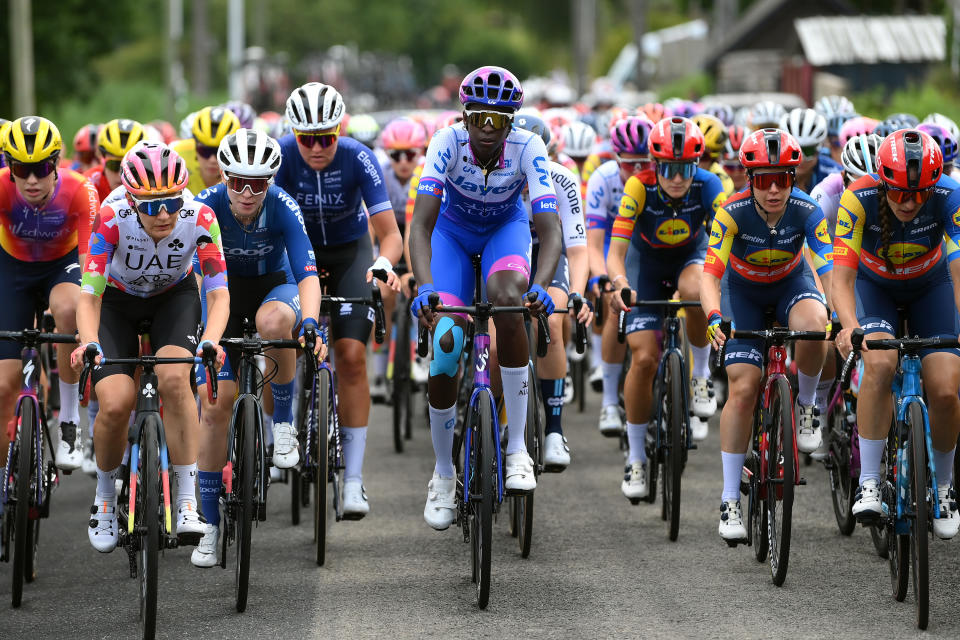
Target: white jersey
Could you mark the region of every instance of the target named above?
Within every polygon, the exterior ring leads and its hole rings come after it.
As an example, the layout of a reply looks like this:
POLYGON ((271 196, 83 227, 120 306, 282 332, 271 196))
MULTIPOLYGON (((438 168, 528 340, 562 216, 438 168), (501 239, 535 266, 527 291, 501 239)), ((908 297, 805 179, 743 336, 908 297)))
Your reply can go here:
POLYGON ((836 225, 839 206, 841 197, 845 189, 842 174, 838 173, 834 173, 829 175, 814 187, 810 194, 813 199, 820 207, 823 212, 828 224, 828 228, 832 233, 835 229, 836 225))
POLYGON ((605 229, 605 247, 609 245, 613 223, 618 214, 624 186, 621 177, 618 163, 613 159, 603 164, 594 171, 587 183, 586 198, 586 219, 588 229, 605 229))
MULTIPOLYGON (((550 162, 550 171, 557 198, 558 209, 562 230, 564 247, 586 246, 585 223, 580 194, 580 181, 570 169, 556 162, 550 162)), ((529 199, 525 194, 524 203, 527 209, 531 227, 531 234, 534 244, 538 244, 533 217, 533 211, 529 204, 529 199)))

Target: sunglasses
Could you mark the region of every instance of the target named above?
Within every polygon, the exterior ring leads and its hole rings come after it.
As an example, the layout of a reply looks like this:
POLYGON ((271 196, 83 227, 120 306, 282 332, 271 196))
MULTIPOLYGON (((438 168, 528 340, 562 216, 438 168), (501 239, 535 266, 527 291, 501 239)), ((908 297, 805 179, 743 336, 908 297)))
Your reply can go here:
POLYGON ((489 125, 496 130, 501 130, 512 125, 514 115, 511 113, 506 113, 495 111, 470 111, 465 111, 466 121, 474 127, 481 128, 489 125))
POLYGON ((632 160, 625 160, 617 158, 617 161, 620 167, 635 174, 648 170, 653 168, 654 162, 651 160, 642 159, 632 160))
POLYGON ((399 162, 405 158, 407 162, 412 162, 419 156, 419 151, 412 149, 405 150, 393 150, 388 153, 389 157, 395 162, 399 162))
POLYGON ((105 168, 111 171, 119 173, 122 161, 121 159, 111 158, 113 159, 107 159, 104 163, 105 168))
POLYGON ((658 174, 668 180, 670 180, 679 175, 682 179, 690 179, 695 175, 697 168, 697 162, 692 161, 690 162, 663 162, 657 163, 657 168, 658 174))
POLYGON ((914 190, 908 189, 901 189, 894 187, 886 186, 886 194, 892 201, 898 204, 903 204, 910 201, 914 201, 920 205, 924 204, 933 193, 933 188, 919 189, 914 190))
POLYGON ((323 133, 301 132, 295 132, 296 139, 299 144, 307 148, 311 148, 315 145, 319 145, 322 150, 331 146, 337 141, 340 130, 339 124, 334 131, 323 133))
POLYGON ((264 193, 268 188, 271 182, 271 178, 255 177, 245 177, 225 174, 226 182, 229 189, 235 193, 242 194, 244 190, 249 189, 251 194, 255 196, 264 193))
POLYGON ((769 190, 774 184, 781 189, 785 189, 792 186, 794 179, 794 174, 791 170, 786 172, 766 173, 754 174, 750 176, 751 183, 753 188, 761 190, 769 190))
POLYGON ((196 152, 198 156, 204 159, 208 159, 214 156, 217 152, 217 147, 205 146, 198 143, 196 146, 196 152))
POLYGON ((737 163, 733 163, 729 164, 724 162, 722 165, 723 170, 727 173, 738 172, 742 172, 746 170, 741 164, 737 163))
POLYGON ((15 161, 10 162, 10 169, 12 174, 18 178, 26 180, 32 173, 39 179, 45 178, 55 171, 57 167, 57 160, 55 158, 33 163, 23 163, 15 161))
POLYGON ((170 197, 147 200, 140 200, 133 196, 128 194, 138 212, 153 217, 159 215, 162 209, 166 209, 169 215, 173 215, 181 209, 184 203, 184 199, 182 195, 170 197))
POLYGON ((803 153, 804 158, 811 158, 817 156, 819 147, 816 145, 812 145, 814 146, 801 147, 802 155, 803 153))

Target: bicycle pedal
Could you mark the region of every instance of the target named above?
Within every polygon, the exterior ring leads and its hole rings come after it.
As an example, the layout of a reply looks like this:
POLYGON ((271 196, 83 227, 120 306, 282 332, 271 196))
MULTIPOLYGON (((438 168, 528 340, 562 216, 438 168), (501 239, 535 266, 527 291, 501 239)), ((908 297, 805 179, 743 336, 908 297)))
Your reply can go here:
POLYGON ((807 483, 806 479, 802 477, 798 480, 797 484, 801 486, 806 485, 807 483))
POLYGON ((533 495, 535 490, 524 490, 508 489, 504 488, 504 496, 519 497, 523 497, 529 495, 533 495))
POLYGON ((257 511, 257 521, 266 521, 266 503, 259 503, 257 511))
POLYGON ((196 533, 186 532, 184 533, 180 533, 175 536, 167 536, 167 548, 177 548, 177 546, 197 546, 203 534, 198 532, 196 533))
POLYGON ((628 499, 633 506, 636 506, 640 504, 642 500, 641 498, 628 498, 628 499))

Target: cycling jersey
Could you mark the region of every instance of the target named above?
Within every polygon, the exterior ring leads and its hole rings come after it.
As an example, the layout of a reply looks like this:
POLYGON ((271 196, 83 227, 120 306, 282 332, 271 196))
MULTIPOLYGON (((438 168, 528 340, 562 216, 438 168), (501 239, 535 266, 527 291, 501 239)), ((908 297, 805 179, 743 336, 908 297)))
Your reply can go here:
POLYGON ((140 223, 138 215, 126 202, 120 201, 102 206, 90 238, 90 251, 83 266, 82 292, 102 297, 108 285, 133 296, 147 298, 158 295, 172 288, 191 274, 193 253, 199 254, 205 293, 227 287, 226 268, 216 215, 209 207, 192 199, 185 199, 176 224, 168 236, 157 243, 149 237, 140 223))
POLYGON ((828 229, 835 229, 836 226, 837 216, 841 196, 845 189, 843 177, 841 173, 835 173, 828 176, 814 187, 810 195, 818 204, 821 208, 828 223, 828 229))
POLYGON ((173 142, 170 146, 183 160, 188 172, 188 182, 187 187, 194 193, 198 193, 205 189, 206 185, 203 179, 198 162, 196 150, 196 141, 193 137, 173 142))
POLYGON ((757 210, 751 190, 737 193, 718 210, 713 221, 704 272, 722 279, 728 264, 732 267, 728 274, 728 280, 740 283, 757 283, 770 284, 784 279, 806 265, 803 252, 804 242, 810 247, 817 274, 822 275, 832 270, 832 244, 822 209, 805 193, 794 186, 788 200, 785 212, 774 227, 770 228, 764 218, 757 210))
POLYGON ((416 196, 420 177, 422 175, 425 159, 424 155, 420 160, 414 171, 409 183, 405 209, 405 223, 408 224, 412 219, 416 196))
POLYGON ((80 253, 85 253, 90 233, 90 227, 99 207, 99 197, 93 185, 79 173, 65 169, 59 170, 53 192, 45 204, 38 208, 25 201, 13 181, 8 167, 0 170, 0 248, 11 257, 24 262, 47 262, 56 260, 79 248, 80 253))
POLYGON ((630 241, 639 250, 673 250, 695 245, 703 238, 705 222, 724 201, 723 187, 718 177, 707 171, 698 168, 689 189, 676 208, 671 204, 656 180, 646 183, 638 176, 632 176, 625 185, 618 213, 611 232, 613 241, 630 241))
POLYGON ((367 215, 371 217, 391 209, 383 175, 373 153, 363 144, 349 137, 341 136, 333 160, 322 172, 311 169, 301 156, 294 134, 290 134, 280 139, 283 162, 275 178, 275 184, 287 192, 300 206, 308 235, 315 247, 347 244, 368 233, 367 215))
MULTIPOLYGON (((586 246, 586 240, 583 215, 580 197, 580 185, 575 173, 559 163, 550 162, 550 170, 557 197, 559 215, 561 223, 563 247, 580 246, 586 246)), ((530 222, 531 235, 534 245, 539 243, 536 233, 533 214, 529 202, 529 198, 525 193, 524 202, 527 209, 530 222)))
POLYGON ((725 200, 731 196, 735 191, 734 183, 730 177, 719 162, 714 161, 708 169, 708 171, 720 179, 725 200))
POLYGON ((110 185, 104 173, 104 169, 103 165, 99 165, 85 171, 83 175, 93 184, 98 193, 99 199, 101 203, 109 196, 113 189, 110 185))
POLYGON ((614 159, 603 164, 592 173, 587 184, 585 202, 587 229, 604 229, 604 255, 608 251, 613 223, 619 210, 623 187, 618 164, 614 159))
POLYGON ((596 144, 594 150, 587 157, 581 170, 581 178, 583 182, 587 183, 592 176, 592 174, 607 162, 616 158, 616 155, 613 150, 611 141, 607 139, 596 144))
POLYGON ((381 169, 384 176, 386 191, 399 228, 403 230, 406 220, 405 212, 410 188, 410 179, 405 183, 401 183, 393 170, 389 158, 385 163, 381 163, 381 169))
POLYGON ((945 261, 950 262, 960 256, 960 183, 947 176, 941 177, 929 198, 911 222, 901 223, 890 212, 888 226, 890 233, 888 255, 896 270, 893 274, 888 271, 884 260, 883 235, 878 210, 879 198, 884 197, 879 178, 875 173, 856 180, 842 195, 838 214, 834 255, 837 263, 858 270, 858 275, 877 282, 915 280, 930 274, 945 261))
POLYGON ((803 191, 808 193, 828 176, 842 171, 842 165, 833 160, 828 153, 826 155, 821 152, 818 156, 818 161, 808 182, 804 187, 798 187, 803 191))

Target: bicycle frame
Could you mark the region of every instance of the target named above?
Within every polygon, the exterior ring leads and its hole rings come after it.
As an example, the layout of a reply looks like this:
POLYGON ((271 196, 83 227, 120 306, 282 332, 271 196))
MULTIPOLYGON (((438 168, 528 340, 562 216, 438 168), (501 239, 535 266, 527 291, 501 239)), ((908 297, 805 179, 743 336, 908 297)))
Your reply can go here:
MULTIPOLYGON (((43 472, 43 458, 40 416, 40 404, 38 395, 40 374, 39 359, 39 349, 35 346, 25 346, 22 351, 21 356, 23 379, 21 391, 16 404, 14 418, 17 432, 21 432, 24 427, 21 423, 22 407, 25 402, 31 402, 34 407, 34 416, 37 428, 31 431, 35 433, 34 442, 36 453, 35 466, 38 471, 38 478, 46 478, 43 472)), ((11 467, 16 439, 16 432, 10 434, 5 472, 5 478, 9 478, 13 472, 11 467)), ((34 498, 38 506, 44 511, 45 482, 38 482, 35 489, 34 498)), ((4 482, 0 484, 0 513, 2 513, 8 497, 7 489, 9 484, 4 482)), ((34 520, 40 514, 31 512, 29 517, 34 520)), ((59 482, 59 474, 55 476, 54 484, 59 482)), ((45 423, 42 428, 47 429, 45 423)))
MULTIPOLYGON (((655 375, 655 380, 662 380, 665 374, 664 369, 670 354, 675 353, 679 356, 681 364, 685 364, 685 360, 679 337, 681 326, 680 318, 673 313, 666 318, 666 324, 661 347, 661 355, 655 375)), ((685 447, 689 450, 697 448, 692 441, 690 426, 689 422, 690 418, 688 411, 684 411, 683 416, 686 439, 685 447)), ((662 402, 656 401, 655 406, 654 424, 661 425, 663 407, 662 402)), ((689 407, 689 385, 685 383, 681 385, 683 407, 689 407)), ((661 449, 661 429, 654 429, 656 450, 661 449)))
MULTIPOLYGON (((766 484, 764 480, 768 478, 767 456, 768 452, 767 429, 769 419, 772 417, 769 411, 772 390, 778 380, 787 378, 786 362, 787 356, 785 344, 774 342, 768 349, 765 365, 765 381, 758 408, 762 419, 756 423, 763 428, 756 435, 760 457, 760 463, 761 481, 759 498, 766 499, 766 484)), ((794 469, 799 469, 799 455, 796 440, 794 436, 792 453, 794 461, 794 469)), ((789 412, 791 429, 796 433, 793 408, 793 399, 791 393, 791 402, 789 412)), ((795 472, 794 483, 795 487, 803 484, 799 474, 795 472)))
MULTIPOLYGON (((500 431, 499 418, 490 385, 490 377, 488 368, 490 347, 490 336, 483 325, 474 336, 474 384, 469 403, 470 410, 475 410, 479 408, 478 398, 482 390, 486 390, 490 392, 488 396, 491 404, 491 413, 493 420, 494 442, 499 442, 499 435, 500 431)), ((464 444, 464 491, 466 492, 471 483, 471 473, 470 462, 472 450, 472 429, 466 429, 464 444)), ((495 446, 495 452, 497 480, 497 487, 496 504, 502 503, 504 493, 501 450, 500 446, 495 446)), ((481 322, 486 325, 487 318, 483 316, 481 322)), ((469 496, 465 496, 464 503, 469 502, 469 496)))
MULTIPOLYGON (((858 435, 858 424, 854 419, 851 430, 849 476, 852 478, 859 478, 861 466, 860 463, 860 453, 858 435)), ((825 415, 830 416, 839 403, 845 403, 845 415, 849 418, 852 411, 851 404, 847 399, 843 388, 843 384, 838 380, 833 393, 827 407, 825 415)))
MULTIPOLYGON (((135 420, 128 433, 128 440, 131 444, 129 478, 129 494, 127 528, 128 535, 133 535, 134 530, 139 454, 139 446, 141 431, 148 415, 153 413, 160 419, 160 406, 158 394, 158 379, 152 364, 144 364, 140 376, 140 383, 135 420)), ((169 470, 169 457, 165 433, 161 427, 158 432, 160 475, 163 499, 165 533, 169 536, 173 534, 170 493, 169 470)))

